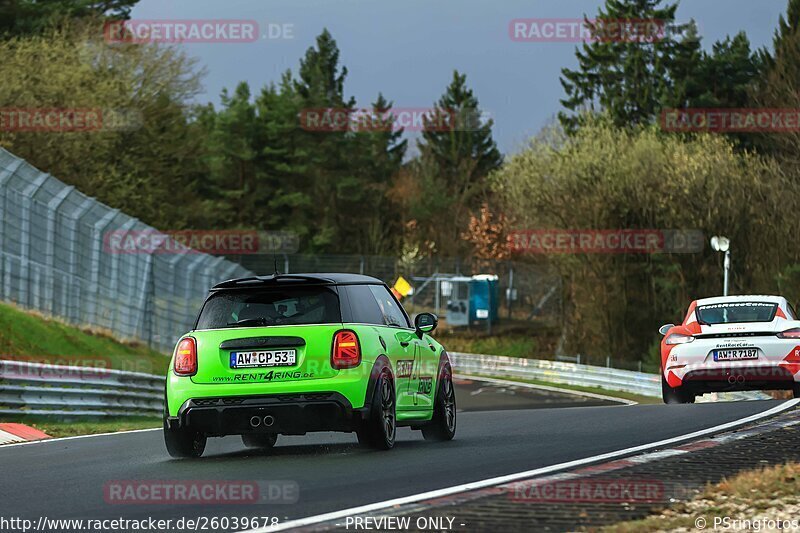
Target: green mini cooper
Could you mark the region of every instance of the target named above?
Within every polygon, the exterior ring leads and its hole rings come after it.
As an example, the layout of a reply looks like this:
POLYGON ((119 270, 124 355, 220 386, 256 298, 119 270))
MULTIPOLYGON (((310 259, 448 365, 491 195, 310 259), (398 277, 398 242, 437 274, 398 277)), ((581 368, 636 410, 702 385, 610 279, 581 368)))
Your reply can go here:
POLYGON ((278 434, 301 435, 311 431, 356 432, 360 444, 381 450, 394 447, 397 425, 420 430, 426 440, 452 440, 456 429, 456 404, 450 361, 443 347, 430 336, 439 320, 431 313, 418 314, 413 323, 386 284, 368 276, 348 274, 278 274, 225 281, 212 288, 192 331, 181 337, 174 351, 166 383, 164 434, 167 451, 174 457, 198 457, 203 453, 207 437, 239 435, 247 447, 269 448, 275 445, 278 434))

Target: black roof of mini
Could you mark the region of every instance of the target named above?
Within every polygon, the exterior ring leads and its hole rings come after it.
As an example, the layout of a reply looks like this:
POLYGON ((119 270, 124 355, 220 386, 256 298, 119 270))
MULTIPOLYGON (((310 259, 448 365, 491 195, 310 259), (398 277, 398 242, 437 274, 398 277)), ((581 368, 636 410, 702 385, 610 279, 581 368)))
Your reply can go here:
POLYGON ((276 284, 312 284, 335 285, 370 284, 385 284, 380 280, 370 276, 347 273, 294 273, 292 274, 275 274, 267 276, 253 276, 228 280, 217 284, 211 290, 238 288, 251 288, 276 284))

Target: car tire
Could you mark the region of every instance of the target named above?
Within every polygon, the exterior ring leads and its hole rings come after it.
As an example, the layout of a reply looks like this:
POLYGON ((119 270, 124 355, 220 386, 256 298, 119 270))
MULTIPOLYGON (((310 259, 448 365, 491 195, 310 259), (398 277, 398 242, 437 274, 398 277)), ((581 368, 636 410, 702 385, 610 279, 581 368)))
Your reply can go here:
POLYGON ((662 392, 662 399, 665 404, 687 404, 695 402, 695 396, 694 392, 685 387, 681 388, 674 388, 669 385, 663 375, 661 376, 662 392))
POLYGON ((184 428, 168 428, 165 420, 163 431, 165 444, 169 455, 175 458, 194 458, 199 457, 203 454, 207 441, 207 437, 198 432, 189 430, 184 428))
POLYGON ((794 383, 792 388, 793 398, 800 398, 800 383, 794 383))
POLYGON ((278 437, 278 433, 252 433, 248 434, 244 434, 241 436, 243 444, 248 448, 266 449, 270 449, 274 447, 278 437))
POLYGON ((452 371, 450 366, 447 362, 442 368, 438 381, 436 394, 434 400, 434 410, 431 422, 422 427, 422 434, 425 440, 432 441, 448 441, 454 438, 456 430, 456 401, 454 388, 452 378, 452 371))
POLYGON ((376 380, 370 411, 369 418, 363 422, 361 427, 357 431, 359 443, 365 447, 381 450, 388 450, 394 447, 396 436, 396 394, 393 377, 389 368, 384 367, 380 372, 376 380))

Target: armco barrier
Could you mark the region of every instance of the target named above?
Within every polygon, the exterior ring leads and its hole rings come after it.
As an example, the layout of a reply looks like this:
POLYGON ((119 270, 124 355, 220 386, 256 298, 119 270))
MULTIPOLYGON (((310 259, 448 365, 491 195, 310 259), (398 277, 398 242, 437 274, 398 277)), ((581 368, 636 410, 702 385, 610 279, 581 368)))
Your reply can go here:
POLYGON ((456 374, 537 380, 553 383, 587 387, 594 387, 637 394, 644 396, 661 397, 661 386, 659 376, 655 374, 649 374, 633 371, 563 362, 476 354, 449 353, 456 374))
POLYGON ((30 415, 51 415, 65 417, 139 416, 159 416, 163 413, 164 377, 140 373, 109 369, 67 366, 4 360, 0 360, 0 414, 21 416, 30 415))
MULTIPOLYGON (((140 416, 159 416, 163 413, 164 376, 108 369, 43 364, 6 360, 0 360, 0 415, 53 415, 65 417, 140 416)), ((550 383, 599 388, 653 397, 661 397, 660 379, 658 375, 618 369, 552 361, 475 354, 449 353, 456 373, 461 376, 483 376, 527 380, 538 380, 550 383)), ((698 401, 755 399, 770 398, 761 392, 743 392, 708 395, 698 401)))
MULTIPOLYGON (((661 398, 661 385, 659 375, 619 369, 564 362, 475 354, 449 353, 456 374, 464 375, 496 377, 529 380, 538 380, 550 383, 587 387, 597 387, 608 390, 626 392, 648 397, 661 398)), ((761 392, 729 392, 731 393, 708 394, 697 398, 697 402, 769 399, 768 395, 761 392)))

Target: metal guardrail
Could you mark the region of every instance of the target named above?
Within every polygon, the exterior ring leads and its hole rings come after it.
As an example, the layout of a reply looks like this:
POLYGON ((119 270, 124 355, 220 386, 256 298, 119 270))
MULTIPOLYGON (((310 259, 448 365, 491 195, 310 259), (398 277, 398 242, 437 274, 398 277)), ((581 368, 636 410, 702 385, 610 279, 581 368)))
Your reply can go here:
POLYGON ((141 373, 99 368, 67 366, 6 360, 0 360, 0 414, 21 416, 30 415, 49 415, 67 417, 140 416, 159 416, 163 413, 164 377, 141 373))
MULTIPOLYGON (((0 415, 49 415, 66 417, 141 416, 160 416, 163 412, 164 382, 166 377, 141 373, 99 368, 55 365, 7 360, 0 360, 0 415)), ((539 380, 549 383, 598 388, 661 398, 660 376, 633 371, 564 362, 474 354, 449 353, 457 374, 528 380, 539 380)), ((760 392, 743 392, 707 395, 697 401, 764 399, 770 397, 760 392)))
POLYGON ((516 378, 531 380, 539 380, 551 383, 588 387, 598 387, 604 389, 631 393, 652 397, 661 397, 661 387, 659 375, 618 369, 555 361, 460 353, 450 353, 451 360, 457 373, 468 375, 480 375, 493 377, 516 378))
MULTIPOLYGON (((661 383, 659 375, 619 369, 556 361, 461 353, 450 353, 451 360, 457 373, 468 375, 539 380, 551 383, 587 387, 595 387, 607 390, 626 392, 648 397, 661 398, 661 383)), ((698 402, 767 399, 772 397, 761 392, 728 392, 709 394, 697 398, 698 402)))

